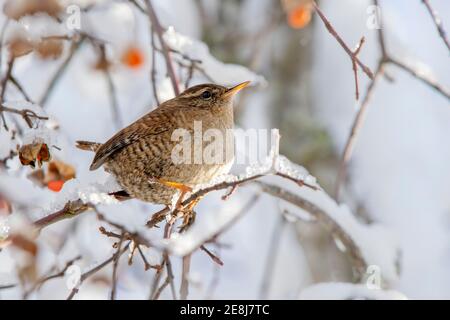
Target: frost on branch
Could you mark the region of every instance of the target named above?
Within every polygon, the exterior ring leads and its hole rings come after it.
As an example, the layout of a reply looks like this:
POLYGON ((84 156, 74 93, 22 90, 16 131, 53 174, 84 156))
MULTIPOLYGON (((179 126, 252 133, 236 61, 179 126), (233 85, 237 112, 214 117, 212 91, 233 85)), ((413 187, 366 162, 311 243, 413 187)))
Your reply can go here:
MULTIPOLYGON (((283 199, 298 207, 290 213, 301 219, 304 215, 303 209, 334 236, 338 248, 347 253, 352 257, 357 278, 363 281, 366 268, 373 265, 380 269, 382 279, 388 283, 397 280, 397 273, 396 264, 398 257, 395 240, 387 229, 377 224, 367 225, 360 223, 346 205, 338 205, 316 182, 315 178, 309 175, 306 169, 289 161, 286 157, 278 155, 278 143, 275 142, 268 158, 260 165, 254 165, 246 169, 246 174, 238 176, 225 176, 222 181, 214 181, 215 185, 199 186, 200 190, 214 187, 224 182, 237 184, 243 181, 251 180, 256 177, 262 177, 266 181, 274 184, 259 183, 264 192, 283 199), (292 193, 280 187, 279 178, 273 178, 273 174, 297 182, 297 188, 292 193)), ((185 233, 164 242, 172 253, 180 256, 184 256, 189 254, 206 243, 213 240, 249 209, 247 206, 258 199, 253 199, 246 205, 234 210, 228 208, 220 207, 215 211, 205 215, 185 233)), ((279 135, 276 130, 273 135, 279 135)))

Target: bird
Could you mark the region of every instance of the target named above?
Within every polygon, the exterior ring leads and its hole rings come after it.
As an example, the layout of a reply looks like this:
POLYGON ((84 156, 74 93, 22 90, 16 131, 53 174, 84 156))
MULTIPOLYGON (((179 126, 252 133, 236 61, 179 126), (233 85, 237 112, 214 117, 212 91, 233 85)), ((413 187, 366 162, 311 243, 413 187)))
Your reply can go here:
MULTIPOLYGON (((196 134, 196 125, 201 124, 201 135, 212 129, 226 137, 231 137, 225 132, 234 128, 233 105, 234 96, 242 89, 248 86, 250 82, 246 81, 232 87, 227 87, 215 84, 204 84, 196 85, 187 89, 175 97, 162 103, 156 108, 121 130, 104 143, 85 141, 76 141, 78 149, 96 152, 94 158, 90 166, 90 170, 95 170, 103 166, 105 170, 113 175, 125 193, 131 197, 147 202, 169 206, 173 204, 174 195, 181 191, 177 205, 181 201, 182 195, 192 191, 197 186, 209 182, 218 176, 229 172, 234 159, 234 148, 231 156, 222 157, 223 161, 219 161, 212 163, 204 161, 195 161, 195 147, 205 148, 212 142, 202 138, 200 145, 195 145, 195 139, 189 140, 187 162, 173 161, 173 151, 176 146, 180 146, 179 141, 173 138, 174 133, 184 132, 191 136, 196 134)), ((222 141, 219 145, 220 152, 231 152, 226 149, 229 144, 222 141)))

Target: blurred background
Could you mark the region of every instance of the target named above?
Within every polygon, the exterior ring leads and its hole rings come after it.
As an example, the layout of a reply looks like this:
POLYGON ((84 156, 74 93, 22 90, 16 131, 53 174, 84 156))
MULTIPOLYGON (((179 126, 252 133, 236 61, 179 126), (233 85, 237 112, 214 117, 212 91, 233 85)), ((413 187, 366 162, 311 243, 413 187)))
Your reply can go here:
MULTIPOLYGON (((59 209, 84 187, 94 183, 107 184, 109 177, 103 170, 88 171, 92 155, 74 148, 75 140, 105 141, 116 132, 174 95, 159 41, 149 23, 145 1, 82 0, 76 1, 45 1, 33 9, 33 1, 5 1, 1 1, 2 80, 12 74, 15 80, 2 89, 2 104, 11 108, 32 110, 50 118, 46 121, 33 119, 34 128, 29 129, 20 115, 4 112, 10 130, 0 129, 0 221, 5 233, 23 220, 33 221, 59 209), (53 163, 45 163, 41 170, 22 164, 16 149, 33 141, 37 136, 43 138, 50 148, 53 163)), ((337 202, 345 204, 360 224, 382 228, 390 235, 368 238, 366 244, 381 252, 394 250, 396 275, 383 284, 387 298, 450 298, 450 199, 450 148, 449 51, 424 3, 404 0, 382 1, 374 9, 372 1, 352 0, 323 0, 316 3, 351 50, 365 37, 358 58, 374 72, 382 56, 378 30, 373 24, 374 18, 382 29, 388 55, 416 70, 418 75, 435 80, 444 91, 437 90, 392 63, 386 64, 368 103, 365 120, 359 131, 337 202)), ((316 14, 310 0, 151 0, 170 46, 181 88, 209 81, 229 86, 250 79, 254 85, 241 93, 235 107, 236 125, 242 128, 279 128, 281 135, 280 153, 307 169, 330 196, 334 197, 340 160, 355 117, 364 100, 371 80, 359 69, 358 74, 360 97, 356 100, 352 61, 316 14)), ((292 210, 279 200, 263 195, 254 206, 220 237, 212 248, 225 264, 219 267, 201 250, 193 255, 189 278, 191 299, 276 299, 373 297, 356 285, 351 264, 346 253, 339 249, 332 234, 316 222, 297 220, 292 224, 280 213, 292 210)), ((92 213, 57 223, 43 230, 36 241, 37 251, 32 280, 61 270, 69 260, 81 254, 78 266, 88 268, 113 254, 112 241, 97 231, 101 223, 92 213)), ((5 245, 0 254, 0 285, 23 284, 0 290, 0 298, 65 299, 69 293, 66 279, 52 280, 25 295, 32 281, 23 279, 27 263, 22 250, 5 245)), ((124 260, 118 267, 117 299, 147 299, 155 270, 144 271, 142 262, 136 258, 131 267, 124 260)), ((161 230, 144 230, 145 223, 158 207, 134 200, 121 204, 99 204, 100 210, 111 219, 160 238, 161 230)), ((220 198, 221 194, 210 194, 199 204, 196 224, 218 212, 238 210, 253 195, 242 187, 225 203, 220 198)), ((85 282, 75 298, 81 299, 108 299, 111 283, 110 265, 85 282)), ((450 1, 430 0, 445 28, 450 29, 450 1)), ((147 248, 144 253, 152 264, 158 263, 159 253, 147 248)), ((174 274, 179 275, 182 261, 173 258, 174 274)), ((171 299, 170 291, 166 289, 160 298, 171 299)))

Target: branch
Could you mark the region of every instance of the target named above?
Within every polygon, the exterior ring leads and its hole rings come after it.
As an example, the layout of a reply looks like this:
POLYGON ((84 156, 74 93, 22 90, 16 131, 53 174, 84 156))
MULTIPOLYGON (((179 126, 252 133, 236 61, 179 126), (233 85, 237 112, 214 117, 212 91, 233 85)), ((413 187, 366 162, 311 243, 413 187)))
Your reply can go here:
MULTIPOLYGON (((7 85, 12 73, 12 71, 14 64, 15 59, 12 56, 9 60, 6 73, 0 85, 1 85, 0 98, 0 104, 3 104, 5 96, 6 90, 7 85)), ((4 128, 7 132, 9 130, 4 115, 4 107, 0 107, 0 116, 2 120, 4 128)))
POLYGON ((322 12, 315 2, 316 1, 312 1, 314 7, 319 16, 323 22, 325 26, 329 32, 338 42, 345 51, 348 54, 352 61, 356 63, 370 79, 373 79, 373 74, 369 67, 368 67, 359 60, 355 54, 347 45, 333 27, 329 21, 322 12))
POLYGON ((31 288, 24 293, 24 299, 26 299, 29 295, 31 293, 37 289, 39 289, 45 283, 53 279, 60 278, 64 277, 66 272, 69 268, 71 266, 77 261, 81 259, 81 255, 78 255, 78 256, 72 259, 67 262, 62 270, 52 275, 45 277, 44 277, 36 282, 31 288))
POLYGON ((402 69, 431 88, 435 90, 442 95, 448 99, 450 99, 450 89, 445 87, 440 84, 435 80, 428 77, 419 71, 410 66, 409 66, 397 59, 389 56, 387 62, 392 64, 402 69))
MULTIPOLYGON (((120 110, 118 102, 117 97, 115 86, 112 77, 111 73, 107 65, 103 70, 107 83, 110 100, 111 105, 112 117, 116 127, 118 130, 123 127, 123 122, 120 115, 120 110)), ((105 45, 100 43, 99 47, 100 55, 100 59, 107 62, 105 45)))
MULTIPOLYGON (((211 192, 230 188, 234 189, 239 186, 251 181, 256 180, 262 177, 267 176, 272 174, 268 173, 266 174, 258 174, 250 177, 238 178, 233 181, 224 181, 197 191, 189 196, 187 199, 181 202, 181 205, 183 208, 196 201, 211 192)), ((151 219, 147 223, 147 227, 153 227, 160 222, 165 218, 166 214, 170 212, 170 208, 166 207, 153 215, 151 219)), ((280 172, 277 172, 273 174, 292 181, 301 186, 305 186, 314 190, 319 190, 316 186, 311 185, 301 180, 296 179, 280 172)), ((225 201, 227 197, 225 194, 225 201)), ((174 215, 177 211, 175 209, 174 215)))
MULTIPOLYGON (((340 190, 346 176, 346 168, 352 156, 355 143, 356 144, 357 138, 365 120, 365 115, 375 90, 376 85, 379 79, 385 74, 384 70, 386 65, 392 64, 402 69, 446 98, 450 100, 450 89, 443 86, 435 80, 428 77, 418 70, 389 55, 387 51, 384 32, 382 28, 378 28, 378 43, 380 48, 381 54, 375 74, 371 82, 368 87, 364 98, 359 109, 354 118, 350 133, 346 142, 341 158, 335 184, 334 196, 336 200, 339 200, 340 190)), ((374 5, 379 6, 378 0, 374 0, 374 5)))
MULTIPOLYGON (((30 128, 32 128, 33 124, 32 119, 46 120, 50 119, 48 117, 44 116, 40 116, 33 111, 29 109, 25 109, 21 110, 4 106, 5 105, 0 105, 0 113, 3 117, 3 113, 6 112, 15 114, 20 115, 30 128)), ((4 122, 4 126, 7 131, 8 129, 6 122, 4 122)))
POLYGON ((380 62, 378 66, 373 79, 369 85, 366 92, 365 96, 357 113, 353 121, 352 127, 341 157, 338 171, 337 178, 335 185, 334 195, 335 199, 339 199, 340 193, 340 189, 344 181, 346 175, 346 171, 347 165, 353 153, 354 146, 356 142, 359 132, 364 122, 366 113, 374 92, 377 84, 379 80, 383 74, 383 67, 384 63, 380 62))
POLYGON ((22 86, 15 77, 11 75, 10 78, 11 83, 16 87, 23 96, 25 100, 29 102, 34 104, 34 103, 29 96, 22 86))
POLYGON ((110 296, 110 300, 115 300, 116 296, 117 282, 117 270, 121 255, 122 244, 124 240, 124 235, 122 231, 119 242, 117 246, 117 250, 114 256, 113 262, 112 281, 112 287, 110 296))
POLYGON ((343 243, 347 250, 353 266, 357 280, 361 280, 367 268, 367 263, 364 258, 360 249, 348 233, 324 210, 308 200, 277 186, 258 181, 256 183, 262 187, 262 191, 273 196, 286 201, 304 210, 310 214, 332 235, 338 238, 343 243))
POLYGON ((259 300, 265 300, 268 298, 268 294, 270 287, 271 281, 273 277, 276 264, 277 260, 277 254, 279 250, 282 237, 287 222, 284 216, 280 214, 279 220, 276 224, 274 228, 268 250, 267 251, 267 257, 265 261, 265 265, 263 273, 262 282, 259 294, 259 300))
MULTIPOLYGON (((80 281, 77 287, 73 288, 71 292, 67 298, 67 300, 72 300, 75 295, 79 292, 79 288, 85 280, 96 273, 101 270, 112 262, 116 259, 117 255, 115 252, 111 257, 107 259, 93 268, 82 274, 80 278, 80 281)), ((130 243, 127 243, 124 248, 120 251, 120 253, 119 257, 128 250, 130 243)))
POLYGON ((187 254, 189 255, 184 256, 182 260, 183 260, 182 265, 182 273, 180 289, 180 299, 182 300, 186 300, 189 292, 189 283, 188 276, 189 276, 191 260, 192 254, 187 254))
POLYGON ((157 105, 160 105, 160 101, 158 95, 156 85, 156 58, 155 37, 155 33, 152 27, 151 30, 151 45, 152 49, 151 62, 151 79, 152 89, 155 101, 157 105))
POLYGON ((44 108, 56 85, 59 81, 67 69, 70 63, 80 48, 86 37, 84 34, 78 41, 73 40, 69 55, 67 57, 64 61, 60 66, 51 79, 47 87, 44 91, 43 95, 38 104, 43 108, 44 108))
MULTIPOLYGON (((359 93, 358 76, 357 71, 358 71, 356 63, 354 59, 352 61, 352 66, 354 74, 355 86, 355 94, 356 100, 359 100, 359 93)), ((359 42, 353 53, 355 57, 358 55, 365 41, 365 39, 366 38, 362 37, 359 42)))
POLYGON ((151 0, 146 0, 147 11, 152 26, 153 26, 154 30, 157 34, 162 48, 163 55, 165 59, 167 71, 169 76, 176 96, 180 95, 180 90, 177 78, 174 69, 170 51, 163 37, 163 33, 164 31, 161 25, 154 9, 152 5, 151 0))

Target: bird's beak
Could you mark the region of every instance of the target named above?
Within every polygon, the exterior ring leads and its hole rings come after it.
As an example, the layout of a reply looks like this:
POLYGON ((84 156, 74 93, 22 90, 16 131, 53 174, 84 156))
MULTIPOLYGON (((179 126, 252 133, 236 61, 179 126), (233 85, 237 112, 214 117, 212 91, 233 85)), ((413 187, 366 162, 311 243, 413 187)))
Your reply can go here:
POLYGON ((228 89, 224 94, 225 97, 231 97, 233 96, 241 90, 246 87, 250 84, 250 81, 246 81, 244 82, 239 84, 233 87, 228 89))

